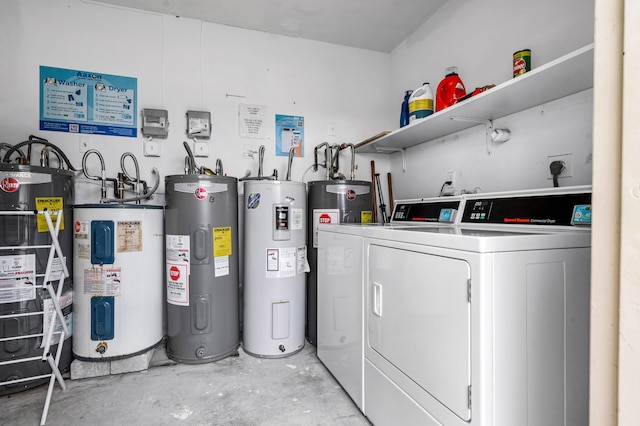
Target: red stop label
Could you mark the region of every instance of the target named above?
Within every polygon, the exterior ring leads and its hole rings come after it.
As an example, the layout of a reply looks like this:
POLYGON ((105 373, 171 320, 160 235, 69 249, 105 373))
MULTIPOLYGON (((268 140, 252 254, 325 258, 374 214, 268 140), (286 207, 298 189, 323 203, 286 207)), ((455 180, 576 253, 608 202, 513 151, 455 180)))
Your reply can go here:
POLYGON ((326 214, 321 214, 319 218, 319 223, 322 224, 331 224, 331 219, 330 215, 326 214))
POLYGON ((81 223, 78 221, 76 221, 75 224, 75 232, 78 233, 81 231, 81 223))
POLYGON ((180 277, 180 272, 177 266, 171 266, 169 273, 171 279, 175 281, 179 279, 180 277))

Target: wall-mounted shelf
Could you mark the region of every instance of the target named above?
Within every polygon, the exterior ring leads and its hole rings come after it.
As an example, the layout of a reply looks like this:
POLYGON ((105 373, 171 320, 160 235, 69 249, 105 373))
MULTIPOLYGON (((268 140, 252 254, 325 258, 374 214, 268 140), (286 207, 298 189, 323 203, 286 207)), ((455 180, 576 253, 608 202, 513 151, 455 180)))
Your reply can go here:
POLYGON ((417 145, 478 125, 473 122, 454 120, 453 117, 472 118, 478 120, 492 120, 583 91, 593 87, 593 43, 539 67, 521 76, 505 82, 467 100, 396 130, 369 142, 356 145, 356 150, 362 153, 389 153, 417 145))

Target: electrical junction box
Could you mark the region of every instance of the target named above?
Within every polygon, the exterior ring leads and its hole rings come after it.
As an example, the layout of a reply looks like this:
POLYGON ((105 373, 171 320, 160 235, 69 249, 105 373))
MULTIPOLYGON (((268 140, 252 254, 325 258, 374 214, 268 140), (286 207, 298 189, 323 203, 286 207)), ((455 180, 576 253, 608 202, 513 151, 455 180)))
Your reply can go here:
POLYGON ((168 113, 166 110, 154 109, 142 109, 142 126, 141 131, 144 136, 166 138, 168 135, 168 113))
POLYGON ((190 110, 186 112, 187 120, 187 127, 186 132, 188 137, 194 138, 205 139, 209 139, 211 134, 211 117, 210 112, 202 111, 194 111, 190 110))

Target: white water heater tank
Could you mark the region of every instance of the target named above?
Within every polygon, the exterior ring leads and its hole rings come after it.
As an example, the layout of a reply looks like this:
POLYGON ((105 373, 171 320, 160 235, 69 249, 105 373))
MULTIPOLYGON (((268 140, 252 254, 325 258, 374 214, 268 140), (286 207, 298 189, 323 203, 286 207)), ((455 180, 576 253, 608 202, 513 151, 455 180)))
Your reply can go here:
POLYGON ((306 239, 306 186, 301 182, 266 180, 245 180, 244 185, 244 288, 243 311, 243 350, 256 357, 273 358, 288 356, 301 350, 305 342, 305 293, 306 273, 308 269, 306 239))

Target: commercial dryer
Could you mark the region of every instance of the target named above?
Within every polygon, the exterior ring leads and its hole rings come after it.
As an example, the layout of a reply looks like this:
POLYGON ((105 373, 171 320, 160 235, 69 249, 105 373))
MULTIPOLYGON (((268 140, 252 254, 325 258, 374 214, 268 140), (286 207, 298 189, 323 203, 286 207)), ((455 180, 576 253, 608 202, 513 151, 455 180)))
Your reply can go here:
POLYGON ((591 192, 589 186, 548 190, 485 194, 467 197, 460 224, 450 227, 371 227, 364 231, 364 404, 366 416, 376 425, 399 424, 494 426, 519 424, 556 425, 583 425, 588 423, 590 251, 591 192))

